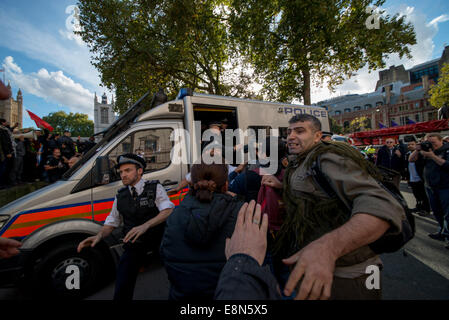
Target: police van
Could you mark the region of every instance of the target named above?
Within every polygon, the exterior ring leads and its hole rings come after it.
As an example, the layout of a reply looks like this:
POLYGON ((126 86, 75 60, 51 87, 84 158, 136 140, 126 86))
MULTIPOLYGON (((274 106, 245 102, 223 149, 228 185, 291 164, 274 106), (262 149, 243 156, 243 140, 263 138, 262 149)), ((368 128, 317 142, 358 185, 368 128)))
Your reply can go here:
MULTIPOLYGON (((23 243, 19 255, 9 259, 0 259, 0 284, 11 282, 24 284, 34 292, 55 294, 59 296, 81 297, 92 292, 102 284, 111 279, 122 250, 119 229, 94 248, 77 253, 76 249, 79 242, 89 236, 97 234, 111 209, 116 192, 122 185, 119 174, 113 169, 117 156, 130 152, 141 155, 147 163, 143 178, 149 180, 158 180, 168 190, 176 188, 189 171, 191 163, 171 161, 171 152, 174 146, 173 132, 183 130, 188 133, 189 139, 182 140, 180 149, 195 155, 199 152, 202 132, 207 122, 227 120, 228 129, 252 129, 256 131, 278 129, 279 135, 285 138, 289 119, 296 114, 312 114, 321 120, 323 131, 330 131, 327 109, 318 107, 294 105, 195 93, 187 89, 182 89, 174 101, 163 101, 158 94, 152 96, 148 92, 132 106, 105 131, 97 144, 57 182, 22 197, 0 208, 0 236, 18 239, 23 243), (75 275, 79 277, 77 287, 68 280, 75 275)), ((169 197, 177 206, 187 192, 184 190, 169 197)))

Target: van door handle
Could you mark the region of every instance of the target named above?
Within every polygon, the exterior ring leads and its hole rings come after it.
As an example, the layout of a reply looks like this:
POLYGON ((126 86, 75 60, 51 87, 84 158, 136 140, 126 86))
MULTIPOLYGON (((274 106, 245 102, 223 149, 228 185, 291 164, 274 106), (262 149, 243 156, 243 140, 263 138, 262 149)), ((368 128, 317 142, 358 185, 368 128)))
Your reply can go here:
POLYGON ((168 186, 178 184, 178 182, 176 181, 166 180, 162 182, 162 186, 168 186))

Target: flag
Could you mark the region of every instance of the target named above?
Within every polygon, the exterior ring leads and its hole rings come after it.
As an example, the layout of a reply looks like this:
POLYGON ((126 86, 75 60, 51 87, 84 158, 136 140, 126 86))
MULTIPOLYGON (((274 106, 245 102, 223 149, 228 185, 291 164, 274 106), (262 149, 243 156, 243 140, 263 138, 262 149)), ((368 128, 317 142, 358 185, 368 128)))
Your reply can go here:
POLYGON ((398 124, 394 121, 392 119, 391 124, 391 126, 394 127, 394 126, 398 126, 398 124))
POLYGON ((407 124, 416 124, 416 122, 412 121, 414 120, 408 119, 407 122, 407 124))
POLYGON ((28 113, 31 119, 34 120, 38 128, 44 128, 50 131, 53 131, 54 129, 52 126, 45 121, 40 118, 36 115, 28 110, 26 110, 28 113))
POLYGON ((379 128, 381 128, 379 129, 388 128, 380 122, 378 122, 379 124, 379 128))

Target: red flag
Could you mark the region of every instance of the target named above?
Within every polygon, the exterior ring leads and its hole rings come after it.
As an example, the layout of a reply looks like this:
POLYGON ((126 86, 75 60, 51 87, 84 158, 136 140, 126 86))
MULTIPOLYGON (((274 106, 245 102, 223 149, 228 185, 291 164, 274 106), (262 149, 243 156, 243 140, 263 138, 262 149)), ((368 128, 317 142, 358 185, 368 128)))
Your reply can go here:
POLYGON ((41 128, 42 127, 49 130, 49 131, 53 131, 54 129, 52 126, 45 121, 40 118, 36 115, 28 110, 26 110, 28 113, 31 119, 35 121, 36 125, 41 128))

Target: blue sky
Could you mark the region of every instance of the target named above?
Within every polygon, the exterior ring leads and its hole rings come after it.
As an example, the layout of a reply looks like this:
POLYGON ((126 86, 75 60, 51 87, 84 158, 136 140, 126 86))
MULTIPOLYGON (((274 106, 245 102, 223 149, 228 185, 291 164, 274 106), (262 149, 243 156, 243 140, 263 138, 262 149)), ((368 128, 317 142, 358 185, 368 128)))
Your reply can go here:
MULTIPOLYGON (((6 70, 6 80, 11 82, 14 98, 21 87, 24 98, 24 107, 41 117, 59 110, 86 113, 93 120, 93 99, 95 91, 99 97, 106 91, 110 100, 112 94, 102 87, 99 74, 90 62, 90 54, 85 44, 72 34, 73 27, 70 23, 70 6, 76 5, 76 0, 0 0, 0 66, 6 70)), ((406 15, 408 20, 414 24, 419 43, 412 48, 412 60, 400 59, 392 55, 388 60, 388 65, 404 64, 406 68, 436 58, 440 57, 445 45, 449 45, 449 0, 418 1, 400 1, 386 1, 382 8, 390 14, 398 13, 406 15)), ((356 76, 339 86, 335 92, 330 92, 324 84, 314 86, 312 90, 312 103, 331 97, 349 93, 362 93, 374 91, 378 71, 369 72, 366 68, 359 71, 356 76)), ((24 127, 36 126, 24 111, 24 127)), ((3 80, 3 72, 0 76, 3 80)))

